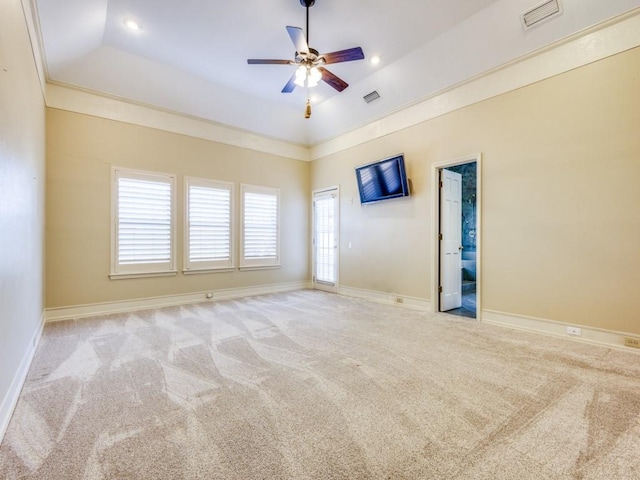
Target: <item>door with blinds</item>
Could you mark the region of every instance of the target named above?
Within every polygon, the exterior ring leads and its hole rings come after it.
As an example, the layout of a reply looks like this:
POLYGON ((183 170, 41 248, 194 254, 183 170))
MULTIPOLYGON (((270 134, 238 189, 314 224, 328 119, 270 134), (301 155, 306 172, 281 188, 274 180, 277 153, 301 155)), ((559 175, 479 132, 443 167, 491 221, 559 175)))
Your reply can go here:
POLYGON ((338 187, 314 192, 313 197, 313 284, 314 288, 337 293, 338 278, 339 214, 339 192, 338 187))

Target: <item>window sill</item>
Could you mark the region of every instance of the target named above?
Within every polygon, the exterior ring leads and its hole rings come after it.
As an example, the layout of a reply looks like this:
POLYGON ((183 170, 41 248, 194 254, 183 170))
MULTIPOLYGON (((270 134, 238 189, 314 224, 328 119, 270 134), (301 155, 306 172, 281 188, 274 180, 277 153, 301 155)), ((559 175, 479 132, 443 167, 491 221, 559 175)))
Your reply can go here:
POLYGON ((266 265, 244 266, 240 266, 238 269, 242 271, 259 270, 277 269, 281 268, 281 264, 275 264, 273 265, 266 265))
POLYGON ((161 272, 153 272, 131 273, 111 273, 108 277, 112 280, 130 279, 139 278, 159 277, 166 276, 173 276, 177 275, 178 271, 163 271, 161 272))
POLYGON ((195 268, 187 270, 183 270, 182 273, 185 275, 193 275, 200 274, 217 273, 232 272, 237 269, 233 266, 229 267, 207 268, 197 269, 195 268))

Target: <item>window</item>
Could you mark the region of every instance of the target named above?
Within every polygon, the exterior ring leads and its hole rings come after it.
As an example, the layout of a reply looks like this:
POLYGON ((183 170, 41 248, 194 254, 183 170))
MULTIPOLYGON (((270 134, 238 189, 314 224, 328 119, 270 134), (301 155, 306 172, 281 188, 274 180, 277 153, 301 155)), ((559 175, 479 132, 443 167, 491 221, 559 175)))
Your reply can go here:
POLYGON ((185 178, 186 189, 185 254, 185 271, 191 271, 233 268, 232 213, 233 184, 202 179, 185 178))
POLYGON ((280 193, 278 189, 265 187, 242 185, 242 211, 241 268, 262 267, 270 267, 279 266, 280 262, 279 253, 279 201, 280 193))
POLYGON ((174 242, 174 207, 175 177, 171 175, 113 168, 112 203, 112 257, 111 278, 142 275, 167 274, 175 273, 174 242))

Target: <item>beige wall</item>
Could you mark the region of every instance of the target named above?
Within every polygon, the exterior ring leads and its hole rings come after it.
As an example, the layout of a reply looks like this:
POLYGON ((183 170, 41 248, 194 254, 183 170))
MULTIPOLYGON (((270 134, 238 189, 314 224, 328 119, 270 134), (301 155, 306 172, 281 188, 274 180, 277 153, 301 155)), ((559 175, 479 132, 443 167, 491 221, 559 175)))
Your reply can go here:
POLYGON ((482 219, 482 304, 484 309, 617 331, 640 334, 640 293, 640 107, 640 47, 624 53, 452 113, 312 163, 312 185, 314 189, 337 184, 341 186, 341 240, 340 273, 341 285, 430 299, 432 271, 431 188, 431 164, 482 151, 482 219), (360 206, 353 167, 404 151, 414 190, 413 198, 366 206, 360 206))
POLYGON ((34 335, 39 327, 43 312, 44 272, 43 266, 44 234, 45 142, 45 109, 20 0, 0 1, 0 295, 0 435, 10 401, 6 395, 34 335))
POLYGON ((60 307, 234 288, 304 281, 308 281, 309 205, 309 163, 139 126, 53 109, 47 109, 47 308, 60 307), (179 270, 183 267, 183 241, 184 175, 234 182, 236 186, 236 200, 239 200, 239 185, 243 183, 281 188, 281 268, 268 270, 223 272, 196 275, 114 280, 108 279, 110 260, 111 166, 177 174, 177 256, 179 270))

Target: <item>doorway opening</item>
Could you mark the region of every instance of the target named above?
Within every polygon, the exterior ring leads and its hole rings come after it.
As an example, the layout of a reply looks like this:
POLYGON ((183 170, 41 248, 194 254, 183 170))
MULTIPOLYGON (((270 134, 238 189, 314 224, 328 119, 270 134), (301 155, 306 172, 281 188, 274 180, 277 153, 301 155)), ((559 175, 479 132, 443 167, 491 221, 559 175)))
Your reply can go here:
POLYGON ((435 266, 437 264, 435 283, 437 287, 434 297, 435 310, 446 313, 469 318, 479 319, 480 277, 479 261, 480 234, 480 154, 439 164, 434 166, 434 176, 436 180, 436 211, 434 216, 437 235, 436 242, 435 266))

